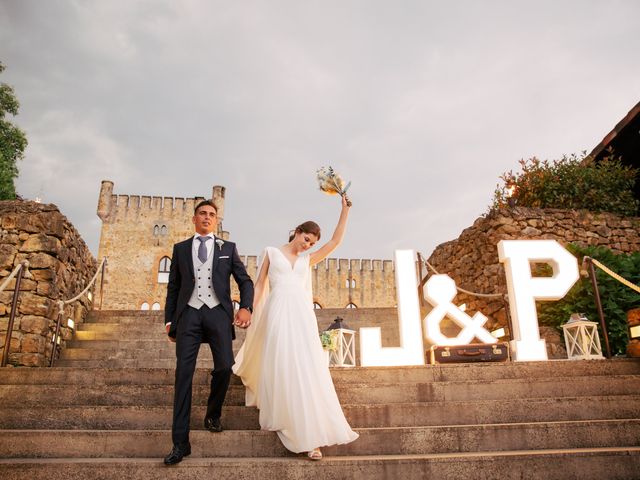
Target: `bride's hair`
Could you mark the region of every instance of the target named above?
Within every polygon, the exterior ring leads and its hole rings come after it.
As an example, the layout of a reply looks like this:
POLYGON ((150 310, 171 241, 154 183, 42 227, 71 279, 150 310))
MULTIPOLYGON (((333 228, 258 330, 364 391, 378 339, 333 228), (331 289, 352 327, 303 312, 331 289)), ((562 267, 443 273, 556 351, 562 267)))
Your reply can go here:
POLYGON ((307 221, 297 226, 295 230, 291 232, 289 238, 289 242, 291 242, 297 233, 303 233, 312 234, 316 236, 319 241, 321 236, 321 231, 319 225, 312 221, 307 221))

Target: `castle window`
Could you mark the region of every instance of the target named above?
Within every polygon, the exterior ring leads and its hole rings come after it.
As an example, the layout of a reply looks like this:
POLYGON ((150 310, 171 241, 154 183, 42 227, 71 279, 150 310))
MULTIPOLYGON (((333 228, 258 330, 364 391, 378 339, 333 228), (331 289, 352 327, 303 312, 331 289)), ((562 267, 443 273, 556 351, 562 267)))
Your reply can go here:
POLYGON ((355 279, 351 279, 347 278, 345 281, 345 288, 354 288, 356 287, 356 283, 355 279))
POLYGON ((356 288, 356 281, 355 279, 351 279, 351 288, 356 288))
POLYGON ((168 226, 165 224, 155 224, 153 228, 153 235, 156 236, 163 235, 161 236, 166 236, 168 233, 168 226))
POLYGON ((170 268, 171 264, 171 259, 165 256, 160 260, 158 274, 158 283, 168 283, 169 273, 170 268))
POLYGON ((153 303, 153 304, 151 308, 151 310, 156 311, 160 310, 160 304, 157 302, 153 303))
POLYGON ((313 304, 313 308, 316 309, 322 309, 322 307, 318 302, 314 302, 313 304))
POLYGON ((345 308, 350 309, 354 309, 358 308, 354 303, 350 303, 348 304, 347 304, 345 308))
POLYGON ((143 302, 145 303, 142 303, 140 310, 149 310, 149 304, 147 302, 143 302))

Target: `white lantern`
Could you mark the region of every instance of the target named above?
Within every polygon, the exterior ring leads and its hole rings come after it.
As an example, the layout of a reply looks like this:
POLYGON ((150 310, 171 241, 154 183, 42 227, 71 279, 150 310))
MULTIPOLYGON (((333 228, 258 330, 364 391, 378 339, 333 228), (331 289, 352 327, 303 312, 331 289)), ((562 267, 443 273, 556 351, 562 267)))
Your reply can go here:
POLYGON ((602 351, 596 322, 589 321, 582 315, 574 313, 563 327, 565 342, 569 359, 583 360, 596 359, 604 359, 602 351))
POLYGON ((355 354, 355 331, 347 328, 342 322, 344 320, 338 316, 335 321, 329 326, 328 331, 336 332, 336 349, 329 351, 329 366, 356 367, 355 354))

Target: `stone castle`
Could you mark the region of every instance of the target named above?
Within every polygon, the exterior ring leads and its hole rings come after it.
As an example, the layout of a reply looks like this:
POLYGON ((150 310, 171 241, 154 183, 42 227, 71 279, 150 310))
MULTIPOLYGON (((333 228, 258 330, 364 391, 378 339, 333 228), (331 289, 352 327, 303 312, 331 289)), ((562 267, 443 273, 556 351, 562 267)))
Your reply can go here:
MULTIPOLYGON (((131 195, 117 195, 113 193, 114 183, 105 179, 102 183, 96 212, 102 221, 98 260, 107 257, 107 263, 104 288, 102 301, 103 309, 128 310, 141 309, 163 310, 173 244, 192 236, 194 232, 192 220, 195 205, 205 197, 184 198, 131 195)), ((313 295, 316 308, 392 307, 396 304, 394 270, 392 260, 346 259, 331 258, 315 266, 313 272, 313 295)), ((219 223, 216 235, 224 239, 230 239, 230 234, 223 229, 225 195, 225 186, 213 186, 211 197, 218 210, 219 223)), ((257 267, 257 257, 239 251, 250 275, 255 279, 257 267)), ((238 292, 232 281, 234 302, 239 300, 238 292)))

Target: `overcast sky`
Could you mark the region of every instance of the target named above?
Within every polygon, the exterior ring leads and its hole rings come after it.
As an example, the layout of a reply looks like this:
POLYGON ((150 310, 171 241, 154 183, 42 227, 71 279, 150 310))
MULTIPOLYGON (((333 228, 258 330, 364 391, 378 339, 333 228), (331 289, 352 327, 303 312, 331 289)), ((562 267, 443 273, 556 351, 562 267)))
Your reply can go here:
POLYGON ((331 235, 340 208, 337 198, 324 195, 317 189, 315 170, 329 164, 353 183, 350 193, 354 204, 346 239, 333 256, 356 258, 392 258, 394 249, 411 248, 429 255, 438 244, 455 238, 487 209, 500 174, 516 167, 519 158, 550 158, 592 149, 640 99, 640 3, 636 1, 360 1, 338 0, 308 1, 108 1, 0 0, 0 59, 7 68, 0 80, 13 86, 22 107, 14 122, 26 131, 29 143, 17 183, 19 194, 59 205, 97 255, 100 221, 95 214, 101 179, 113 180, 115 193, 187 197, 210 196, 213 184, 227 187, 224 226, 243 254, 258 254, 265 245, 281 245, 294 225, 311 218, 319 222, 326 238, 331 235))

